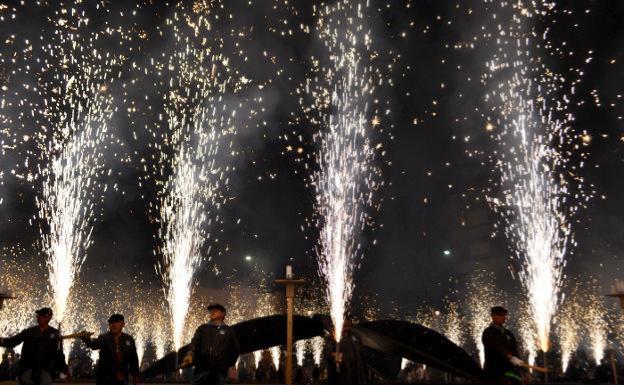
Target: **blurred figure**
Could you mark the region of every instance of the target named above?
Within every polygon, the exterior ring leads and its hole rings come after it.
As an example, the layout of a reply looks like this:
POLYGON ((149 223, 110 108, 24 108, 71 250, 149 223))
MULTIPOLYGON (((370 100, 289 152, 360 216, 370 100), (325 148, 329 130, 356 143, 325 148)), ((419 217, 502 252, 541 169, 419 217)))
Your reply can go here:
POLYGON ((260 383, 266 384, 275 382, 277 378, 277 372, 274 366, 272 358, 270 352, 267 350, 263 350, 261 354, 261 358, 258 364, 255 375, 256 381, 260 383))
POLYGON ((252 377, 251 372, 248 367, 247 362, 246 360, 240 360, 239 364, 237 368, 237 382, 240 383, 244 384, 248 384, 252 382, 252 377))
POLYGON ((600 364, 596 367, 595 372, 595 378, 596 382, 601 383, 607 383, 612 382, 613 379, 611 366, 609 362, 606 358, 601 359, 600 364))
POLYGON ((18 371, 19 383, 23 385, 47 385, 52 383, 52 379, 58 377, 59 372, 68 376, 69 374, 58 330, 48 325, 54 313, 50 308, 42 308, 36 311, 36 317, 37 325, 23 330, 15 336, 8 338, 0 338, 0 346, 9 348, 13 348, 23 342, 22 354, 18 364, 18 371))
POLYGON ((482 342, 484 347, 485 357, 484 371, 490 380, 496 383, 505 385, 522 383, 522 378, 518 368, 528 365, 518 358, 517 342, 512 332, 505 328, 504 325, 507 319, 508 311, 501 306, 496 306, 491 309, 492 323, 485 329, 482 335, 482 342))
POLYGON ((135 342, 132 336, 122 332, 125 325, 125 321, 123 315, 119 314, 114 314, 109 317, 108 322, 109 331, 93 339, 87 337, 82 339, 86 346, 93 350, 99 350, 99 357, 96 370, 96 385, 125 385, 129 383, 130 375, 134 385, 139 384, 139 372, 138 359, 135 342))
POLYGON ((343 323, 342 337, 339 344, 339 353, 336 352, 336 342, 332 340, 326 344, 328 351, 326 355, 327 359, 327 385, 362 385, 366 383, 365 365, 362 356, 362 342, 359 336, 352 332, 352 321, 347 317, 343 323))
POLYGON ((315 364, 312 373, 312 383, 314 384, 318 384, 320 383, 321 371, 319 365, 315 364))
POLYGON ((0 381, 8 381, 13 379, 10 376, 10 371, 12 363, 11 360, 11 355, 12 354, 7 351, 6 350, 2 356, 2 361, 0 364, 0 381))

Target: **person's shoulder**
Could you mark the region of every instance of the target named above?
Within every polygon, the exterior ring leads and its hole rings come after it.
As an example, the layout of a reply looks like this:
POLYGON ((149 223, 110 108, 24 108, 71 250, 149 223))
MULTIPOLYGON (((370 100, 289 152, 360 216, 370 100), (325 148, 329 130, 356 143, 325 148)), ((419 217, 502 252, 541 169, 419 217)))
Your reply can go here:
POLYGON ((122 333, 122 335, 124 338, 124 339, 134 342, 134 337, 131 335, 127 333, 122 333))
POLYGON ((204 331, 208 329, 210 325, 208 324, 210 323, 202 323, 204 324, 200 324, 196 329, 196 331, 204 331))

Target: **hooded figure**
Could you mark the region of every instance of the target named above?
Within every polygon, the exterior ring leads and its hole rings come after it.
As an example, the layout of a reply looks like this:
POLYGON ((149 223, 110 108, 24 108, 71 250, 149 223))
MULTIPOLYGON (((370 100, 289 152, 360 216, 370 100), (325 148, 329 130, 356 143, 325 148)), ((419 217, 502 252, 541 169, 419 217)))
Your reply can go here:
POLYGON ((327 369, 327 385, 362 385, 366 384, 365 364, 362 355, 362 342, 360 337, 351 331, 352 324, 350 320, 346 319, 343 326, 342 337, 339 343, 339 352, 337 357, 336 350, 336 343, 332 340, 326 345, 327 369))

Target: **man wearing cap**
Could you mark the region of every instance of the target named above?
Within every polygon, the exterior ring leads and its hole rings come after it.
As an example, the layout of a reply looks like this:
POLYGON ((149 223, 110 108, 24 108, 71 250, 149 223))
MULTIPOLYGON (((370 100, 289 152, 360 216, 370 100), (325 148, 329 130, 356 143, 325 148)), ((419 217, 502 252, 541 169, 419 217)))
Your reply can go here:
POLYGON ((123 314, 113 314, 108 318, 109 332, 99 335, 96 339, 86 338, 81 338, 88 348, 95 350, 99 350, 99 357, 96 370, 96 384, 101 385, 124 385, 129 383, 130 375, 134 385, 139 384, 139 365, 135 342, 132 336, 122 332, 125 325, 123 314))
POLYGON ((182 362, 181 367, 187 367, 193 365, 195 368, 191 385, 223 385, 229 368, 235 365, 239 355, 239 344, 233 329, 226 325, 224 321, 226 310, 222 305, 217 304, 213 304, 208 307, 209 315, 209 322, 198 327, 191 341, 191 349, 182 362))
POLYGON ((57 377, 58 373, 69 374, 68 368, 66 364, 61 341, 58 330, 48 325, 54 312, 49 308, 42 308, 36 311, 36 317, 37 325, 23 330, 18 334, 12 337, 6 338, 0 338, 0 346, 8 348, 12 348, 23 343, 20 359, 18 363, 18 369, 19 383, 23 385, 47 385, 52 383, 52 379, 57 377))
POLYGON ((489 379, 500 384, 508 384, 521 383, 522 379, 517 368, 526 367, 526 363, 518 358, 518 354, 517 343, 513 333, 504 327, 507 317, 508 311, 501 306, 496 306, 491 308, 492 323, 485 329, 482 335, 482 342, 484 347, 485 359, 484 370, 489 379))

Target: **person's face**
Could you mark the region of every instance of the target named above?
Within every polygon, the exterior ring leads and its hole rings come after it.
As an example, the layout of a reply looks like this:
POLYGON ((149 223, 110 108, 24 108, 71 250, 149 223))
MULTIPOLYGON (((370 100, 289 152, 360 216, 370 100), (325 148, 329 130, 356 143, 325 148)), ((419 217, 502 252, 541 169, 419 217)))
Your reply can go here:
POLYGON ((51 316, 47 315, 38 314, 36 317, 37 321, 37 324, 40 326, 47 326, 49 323, 51 319, 51 316))
POLYGON ((504 314, 493 314, 492 317, 492 322, 497 325, 502 326, 506 322, 507 318, 507 314, 506 313, 504 314))
POLYGON ((226 314, 222 311, 218 309, 213 309, 209 311, 209 319, 212 321, 221 321, 224 319, 225 315, 226 314))
POLYGON ((117 334, 121 333, 125 324, 123 321, 118 321, 110 323, 109 324, 109 331, 113 334, 117 334))

